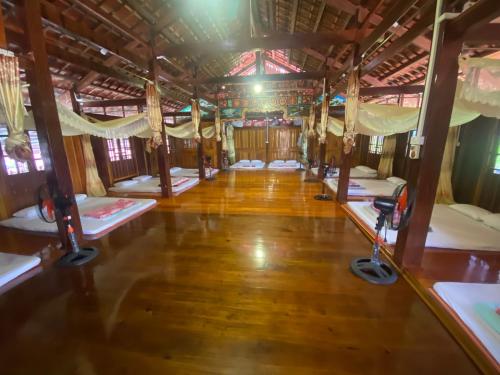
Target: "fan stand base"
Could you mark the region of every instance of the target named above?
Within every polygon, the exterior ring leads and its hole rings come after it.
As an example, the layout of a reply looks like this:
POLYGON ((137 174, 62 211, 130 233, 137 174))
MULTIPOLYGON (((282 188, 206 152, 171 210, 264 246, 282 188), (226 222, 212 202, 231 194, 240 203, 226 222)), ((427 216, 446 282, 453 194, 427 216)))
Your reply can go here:
POLYGON ((355 258, 351 263, 351 271, 357 276, 364 280, 374 284, 383 285, 387 285, 392 284, 397 281, 398 277, 396 271, 392 269, 389 265, 383 262, 376 262, 369 258, 355 258))
POLYGON ((94 247, 86 247, 81 249, 77 252, 69 252, 59 259, 58 264, 60 266, 66 267, 79 266, 83 265, 91 261, 99 255, 99 250, 94 247))
POLYGON ((314 196, 315 201, 316 200, 323 201, 329 201, 333 200, 332 196, 328 194, 324 193, 320 194, 318 194, 314 196))
POLYGON ((294 170, 296 171, 305 171, 305 168, 301 167, 300 167, 296 169, 294 170))

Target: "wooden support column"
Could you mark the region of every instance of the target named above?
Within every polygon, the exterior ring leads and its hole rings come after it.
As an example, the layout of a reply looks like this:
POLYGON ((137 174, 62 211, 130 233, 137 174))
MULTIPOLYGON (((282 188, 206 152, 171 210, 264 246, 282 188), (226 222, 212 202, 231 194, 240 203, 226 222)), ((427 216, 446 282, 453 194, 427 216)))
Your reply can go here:
POLYGON ((440 172, 453 106, 458 74, 458 58, 463 41, 445 30, 448 23, 444 21, 438 36, 434 71, 432 77, 427 110, 425 114, 423 134, 425 143, 421 151, 421 160, 409 160, 409 190, 416 193, 416 199, 413 214, 408 226, 398 234, 394 258, 400 266, 420 266, 434 205, 440 172))
MULTIPOLYGON (((200 140, 198 144, 197 145, 197 160, 198 164, 199 176, 200 181, 205 179, 204 153, 203 140, 202 127, 201 120, 198 131, 198 132, 200 136, 200 140)), ((194 87, 193 99, 197 100, 198 98, 198 88, 196 84, 194 87)), ((197 70, 198 70, 197 66, 195 66, 194 71, 194 80, 197 80, 197 75, 198 77, 197 70)), ((200 114, 200 120, 201 118, 201 113, 200 114)), ((201 111, 201 107, 200 110, 201 111)))
MULTIPOLYGON (((162 144, 158 146, 157 151, 158 163, 160 178, 161 196, 167 198, 172 196, 172 187, 170 171, 170 164, 167 143, 167 138, 165 130, 165 125, 162 116, 161 132, 162 144)), ((150 74, 155 86, 157 86, 159 81, 160 66, 158 64, 156 57, 154 41, 155 37, 152 37, 152 58, 150 64, 150 74)), ((160 101, 160 112, 161 110, 161 99, 160 101)))
MULTIPOLYGON (((347 202, 348 194, 348 184, 350 176, 350 168, 352 156, 354 148, 351 148, 350 152, 346 154, 343 149, 343 142, 342 144, 341 157, 341 161, 339 169, 339 176, 337 192, 336 198, 338 202, 342 204, 347 202)), ((344 127, 344 133, 345 131, 345 125, 344 127)))
MULTIPOLYGON (((223 155, 222 144, 222 140, 216 143, 217 161, 217 169, 222 170, 223 162, 222 164, 223 155)), ((221 127, 223 126, 221 123, 221 127)), ((223 131, 222 128, 221 130, 223 131)))
MULTIPOLYGON (((24 0, 22 9, 25 21, 25 34, 29 44, 33 59, 33 64, 26 71, 32 108, 47 175, 47 182, 50 188, 70 197, 74 203, 71 208, 73 226, 78 239, 82 238, 82 229, 77 205, 75 204, 73 187, 66 155, 63 140, 49 67, 42 24, 40 0, 24 0)), ((57 224, 61 241, 64 246, 67 240, 67 235, 61 215, 57 215, 57 224)))
MULTIPOLYGON (((318 178, 322 181, 325 177, 325 170, 324 165, 326 157, 326 138, 324 142, 325 143, 319 143, 319 161, 318 178)), ((323 83, 324 83, 323 94, 323 101, 325 101, 326 100, 329 104, 330 98, 330 86, 329 81, 325 76, 323 83)), ((321 115, 320 117, 320 124, 321 122, 321 115)))

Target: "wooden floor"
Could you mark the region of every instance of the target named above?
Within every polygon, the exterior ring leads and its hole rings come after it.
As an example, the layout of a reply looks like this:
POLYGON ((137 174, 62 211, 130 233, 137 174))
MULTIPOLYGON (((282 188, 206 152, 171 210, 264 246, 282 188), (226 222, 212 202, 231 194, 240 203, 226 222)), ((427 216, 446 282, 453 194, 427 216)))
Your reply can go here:
MULTIPOLYGON (((303 184, 299 173, 252 171, 219 174, 216 181, 205 182, 178 197, 162 201, 155 210, 93 243, 102 253, 95 262, 81 269, 63 269, 52 266, 0 296, 0 361, 2 374, 194 374, 475 374, 478 370, 404 279, 388 287, 370 285, 353 276, 348 269, 351 258, 369 254, 369 242, 334 202, 317 202, 311 197, 320 191, 320 184, 303 184)), ((24 236, 28 247, 33 247, 36 240, 24 236)), ((12 252, 16 244, 13 238, 8 247, 12 252)))

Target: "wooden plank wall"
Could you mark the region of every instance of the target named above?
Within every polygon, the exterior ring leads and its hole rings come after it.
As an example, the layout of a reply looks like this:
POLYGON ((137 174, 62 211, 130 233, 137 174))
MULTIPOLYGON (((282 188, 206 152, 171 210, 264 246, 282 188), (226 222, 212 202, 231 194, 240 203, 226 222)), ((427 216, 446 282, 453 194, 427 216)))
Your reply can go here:
POLYGON ((266 153, 266 128, 235 128, 233 133, 235 152, 235 161, 244 160, 261 160, 265 162, 269 162, 266 153))

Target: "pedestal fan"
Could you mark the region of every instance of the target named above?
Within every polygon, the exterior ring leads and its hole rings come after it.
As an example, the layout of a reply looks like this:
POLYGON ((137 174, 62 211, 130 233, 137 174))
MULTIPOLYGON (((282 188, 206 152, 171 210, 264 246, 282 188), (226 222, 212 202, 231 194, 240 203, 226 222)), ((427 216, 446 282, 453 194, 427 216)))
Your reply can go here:
POLYGON ((67 195, 63 194, 59 191, 52 191, 47 184, 43 184, 37 190, 36 197, 38 212, 41 219, 48 223, 52 223, 56 222, 56 215, 58 214, 62 216, 65 228, 71 247, 70 251, 60 258, 58 264, 62 266, 79 266, 87 263, 96 257, 99 253, 98 249, 94 247, 87 247, 83 248, 79 246, 72 222, 71 211, 71 207, 73 203, 72 199, 67 195))
MULTIPOLYGON (((322 182, 322 189, 321 193, 314 196, 315 201, 316 200, 325 201, 330 201, 333 199, 331 195, 326 193, 326 185, 324 181, 320 181, 322 182)), ((323 167, 323 175, 326 176, 329 172, 329 165, 325 163, 323 167)))
POLYGON ((402 229, 407 225, 412 213, 414 202, 414 198, 409 199, 408 194, 408 190, 406 185, 400 185, 395 190, 392 197, 376 197, 373 203, 374 207, 380 212, 375 226, 376 234, 374 243, 372 249, 372 254, 370 258, 356 258, 351 263, 351 269, 354 274, 367 281, 372 283, 385 285, 394 283, 398 277, 395 271, 386 263, 380 259, 380 246, 383 241, 380 235, 382 228, 398 231, 402 229))
POLYGON ((209 175, 204 178, 209 181, 215 180, 215 175, 212 174, 211 156, 207 155, 205 155, 204 160, 204 167, 209 169, 209 175))

